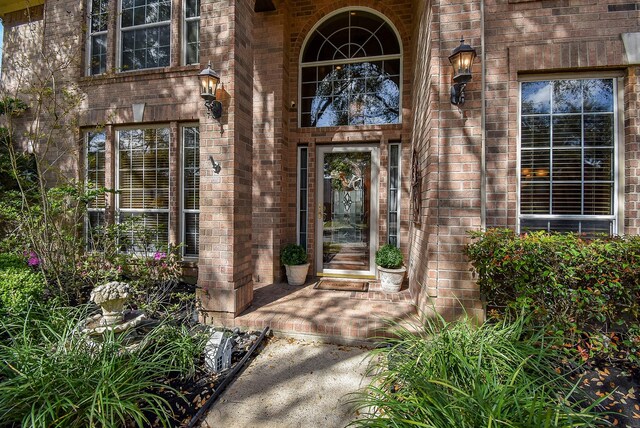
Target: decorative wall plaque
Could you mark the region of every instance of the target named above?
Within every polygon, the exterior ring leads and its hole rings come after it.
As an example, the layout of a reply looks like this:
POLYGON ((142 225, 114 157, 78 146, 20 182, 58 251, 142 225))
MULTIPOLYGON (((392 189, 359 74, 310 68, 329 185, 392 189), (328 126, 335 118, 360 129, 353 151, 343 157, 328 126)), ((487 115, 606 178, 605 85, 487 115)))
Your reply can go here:
POLYGON ((412 156, 412 167, 411 190, 411 203, 412 221, 418 225, 421 221, 421 184, 422 182, 418 156, 418 152, 414 149, 412 156))

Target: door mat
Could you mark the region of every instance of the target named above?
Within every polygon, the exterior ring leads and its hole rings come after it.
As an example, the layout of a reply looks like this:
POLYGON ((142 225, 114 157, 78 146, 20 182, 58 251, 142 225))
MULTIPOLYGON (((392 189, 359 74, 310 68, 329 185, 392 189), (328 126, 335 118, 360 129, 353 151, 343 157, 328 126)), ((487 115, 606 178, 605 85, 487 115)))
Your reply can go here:
POLYGON ((313 287, 316 289, 326 290, 349 291, 353 291, 364 292, 368 291, 368 282, 361 280, 344 280, 322 279, 313 287))

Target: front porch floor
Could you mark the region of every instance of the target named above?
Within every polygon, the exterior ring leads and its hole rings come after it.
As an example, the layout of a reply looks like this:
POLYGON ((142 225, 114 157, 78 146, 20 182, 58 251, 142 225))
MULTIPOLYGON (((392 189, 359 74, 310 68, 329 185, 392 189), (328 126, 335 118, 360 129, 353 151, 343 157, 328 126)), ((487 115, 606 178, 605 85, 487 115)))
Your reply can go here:
POLYGON ((285 283, 279 283, 255 286, 253 303, 250 307, 232 321, 238 327, 261 329, 267 326, 277 333, 296 337, 313 336, 330 342, 349 343, 363 341, 382 335, 386 320, 402 321, 408 320, 417 313, 413 300, 406 285, 399 293, 388 293, 382 292, 378 281, 371 281, 367 292, 323 290, 313 289, 319 279, 315 278, 302 286, 291 286, 285 283))

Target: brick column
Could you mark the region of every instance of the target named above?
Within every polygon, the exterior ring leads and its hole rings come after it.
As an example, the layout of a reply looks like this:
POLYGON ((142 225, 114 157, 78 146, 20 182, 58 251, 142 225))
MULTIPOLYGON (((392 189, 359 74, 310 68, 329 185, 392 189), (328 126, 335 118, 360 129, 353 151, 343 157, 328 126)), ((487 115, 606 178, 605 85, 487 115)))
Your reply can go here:
MULTIPOLYGON (((289 37, 288 6, 283 2, 276 11, 265 13, 257 13, 254 19, 253 39, 254 53, 254 71, 253 100, 254 109, 253 126, 253 138, 256 143, 253 154, 253 236, 254 282, 267 284, 279 281, 281 270, 279 255, 282 245, 295 241, 295 224, 293 228, 286 224, 286 219, 296 219, 295 211, 288 209, 287 196, 295 203, 295 191, 292 198, 285 182, 291 178, 286 174, 295 169, 297 164, 295 148, 289 142, 285 113, 291 110, 289 102, 293 99, 289 96, 285 83, 287 79, 286 73, 285 42, 289 37)), ((293 184, 295 190, 296 182, 294 177, 293 184)))
POLYGON ((210 59, 214 69, 220 72, 221 82, 218 91, 218 98, 223 104, 223 116, 219 121, 207 117, 202 106, 200 112, 201 174, 200 191, 200 249, 198 282, 201 288, 202 315, 205 321, 211 316, 218 318, 228 318, 236 316, 249 306, 253 297, 252 266, 252 178, 253 54, 251 41, 253 12, 253 0, 204 0, 201 5, 201 63, 206 64, 210 59), (217 175, 212 167, 210 156, 221 165, 221 172, 217 175))
POLYGON ((473 68, 473 80, 465 87, 466 101, 462 107, 450 104, 450 90, 452 83, 452 70, 447 56, 459 45, 461 36, 480 54, 481 35, 480 28, 480 9, 478 1, 444 0, 423 5, 418 11, 414 31, 415 67, 412 144, 421 182, 419 203, 421 207, 420 217, 411 228, 410 283, 412 291, 418 295, 418 307, 427 313, 433 308, 450 320, 465 311, 472 316, 482 317, 479 292, 470 272, 470 266, 463 252, 464 247, 469 241, 466 231, 481 228, 480 188, 481 184, 481 62, 477 58, 473 68))

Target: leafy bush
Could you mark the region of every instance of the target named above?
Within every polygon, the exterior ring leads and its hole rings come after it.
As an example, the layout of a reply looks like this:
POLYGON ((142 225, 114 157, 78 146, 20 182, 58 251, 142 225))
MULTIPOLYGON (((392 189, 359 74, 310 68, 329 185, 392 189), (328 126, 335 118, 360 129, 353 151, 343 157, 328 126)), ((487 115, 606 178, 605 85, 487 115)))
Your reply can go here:
POLYGON ((44 293, 45 287, 45 280, 41 273, 29 267, 23 257, 10 254, 0 254, 0 308, 12 312, 18 312, 23 311, 33 302, 41 299, 44 293))
POLYGON ((307 263, 308 259, 307 254, 305 250, 302 246, 294 244, 288 244, 282 248, 280 255, 280 260, 283 265, 302 265, 307 263))
POLYGON ((579 396, 571 384, 551 367, 558 356, 540 333, 527 333, 524 320, 491 324, 487 323, 476 329, 467 319, 447 324, 441 317, 418 325, 393 329, 396 337, 385 341, 373 354, 371 369, 374 375, 372 383, 353 398, 363 416, 349 425, 357 427, 401 427, 418 426, 438 428, 469 428, 499 426, 526 427, 583 427, 599 420, 592 410, 595 405, 579 396))
POLYGON ((386 244, 381 247, 375 254, 375 261, 377 265, 387 269, 396 269, 400 268, 403 264, 403 256, 401 251, 394 245, 386 244))
POLYGON ((0 419, 4 425, 41 427, 138 426, 153 426, 156 417, 163 426, 170 426, 169 404, 156 391, 172 389, 162 381, 177 374, 187 376, 194 372, 194 365, 204 346, 202 338, 191 337, 187 330, 162 325, 152 330, 136 350, 124 350, 125 336, 106 335, 100 346, 92 345, 76 332, 76 327, 86 314, 84 309, 57 308, 53 310, 36 309, 23 318, 0 318, 0 361, 4 361, 0 368, 0 419))
POLYGON ((610 237, 587 239, 575 234, 550 234, 543 232, 536 232, 518 236, 512 230, 496 229, 472 234, 474 241, 466 250, 477 274, 480 289, 489 304, 519 312, 524 309, 531 312, 534 320, 540 323, 550 323, 558 336, 564 336, 575 344, 588 337, 578 350, 583 354, 588 347, 590 354, 598 352, 611 353, 617 351, 620 344, 626 344, 632 355, 638 355, 640 337, 638 333, 640 310, 640 237, 610 237))

